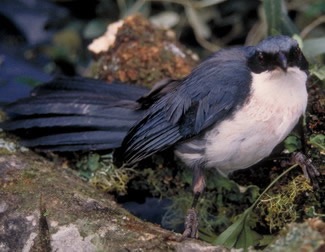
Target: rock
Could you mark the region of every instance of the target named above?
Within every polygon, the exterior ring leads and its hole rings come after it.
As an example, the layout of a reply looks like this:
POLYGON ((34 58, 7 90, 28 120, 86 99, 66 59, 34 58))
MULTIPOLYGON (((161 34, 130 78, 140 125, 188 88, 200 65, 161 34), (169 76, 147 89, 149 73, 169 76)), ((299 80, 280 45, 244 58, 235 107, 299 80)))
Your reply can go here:
POLYGON ((166 78, 179 79, 189 74, 193 67, 197 64, 199 59, 197 55, 187 49, 176 40, 175 35, 173 31, 157 27, 152 24, 142 16, 138 15, 133 15, 108 26, 107 31, 103 36, 93 41, 88 48, 96 57, 96 61, 90 69, 90 76, 105 80, 109 82, 117 81, 150 87, 155 83, 166 78))
POLYGON ((279 234, 275 241, 270 244, 264 251, 269 252, 276 251, 281 252, 294 251, 315 252, 320 252, 324 251, 325 247, 325 231, 323 234, 322 231, 325 225, 320 219, 310 219, 302 223, 291 223, 286 227, 286 231, 279 234))
POLYGON ((163 229, 157 225, 139 220, 113 201, 109 195, 100 192, 74 175, 72 170, 50 162, 32 151, 22 152, 18 149, 13 153, 4 153, 0 151, 0 252, 22 251, 26 252, 31 251, 76 251, 80 252, 103 251, 227 251, 229 250, 215 247, 198 240, 190 240, 180 241, 181 235, 163 229))

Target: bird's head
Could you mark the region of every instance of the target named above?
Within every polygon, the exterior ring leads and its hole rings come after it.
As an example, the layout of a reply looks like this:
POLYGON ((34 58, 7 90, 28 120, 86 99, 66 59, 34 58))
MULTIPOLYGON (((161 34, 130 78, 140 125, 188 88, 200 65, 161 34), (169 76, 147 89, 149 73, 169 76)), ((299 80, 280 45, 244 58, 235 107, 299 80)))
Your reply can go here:
POLYGON ((260 73, 266 71, 270 71, 278 69, 282 69, 285 73, 287 69, 291 67, 296 67, 305 72, 308 73, 308 63, 301 50, 298 45, 297 41, 287 36, 281 35, 277 35, 275 36, 271 36, 263 40, 254 47, 251 47, 248 54, 248 65, 252 71, 256 73, 260 73))

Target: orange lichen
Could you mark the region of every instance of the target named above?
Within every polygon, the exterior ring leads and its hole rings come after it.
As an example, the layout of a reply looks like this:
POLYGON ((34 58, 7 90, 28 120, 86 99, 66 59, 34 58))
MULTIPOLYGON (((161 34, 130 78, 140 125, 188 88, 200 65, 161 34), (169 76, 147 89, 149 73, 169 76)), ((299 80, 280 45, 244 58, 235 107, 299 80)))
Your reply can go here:
POLYGON ((139 15, 134 15, 123 20, 123 25, 119 27, 118 31, 115 35, 115 41, 106 51, 98 54, 98 66, 92 74, 94 77, 106 80, 110 82, 114 81, 118 81, 151 87, 155 83, 160 80, 167 78, 175 79, 179 79, 187 75, 197 63, 198 59, 196 55, 183 47, 175 38, 170 30, 162 29, 150 24, 148 20, 139 15))

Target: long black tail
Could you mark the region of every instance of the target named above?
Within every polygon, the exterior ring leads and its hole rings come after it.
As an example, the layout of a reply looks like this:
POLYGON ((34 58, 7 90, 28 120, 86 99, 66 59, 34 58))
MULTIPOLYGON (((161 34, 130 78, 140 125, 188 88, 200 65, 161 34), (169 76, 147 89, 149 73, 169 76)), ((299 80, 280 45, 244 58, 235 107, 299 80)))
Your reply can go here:
POLYGON ((137 108, 139 104, 135 101, 148 92, 148 89, 116 83, 111 84, 101 81, 77 77, 60 77, 46 84, 40 86, 34 89, 29 97, 17 101, 4 107, 5 111, 11 119, 0 124, 0 128, 12 132, 17 135, 22 139, 22 144, 28 147, 36 147, 41 150, 62 151, 95 150, 118 148, 129 130, 139 118, 143 115, 144 111, 137 108))

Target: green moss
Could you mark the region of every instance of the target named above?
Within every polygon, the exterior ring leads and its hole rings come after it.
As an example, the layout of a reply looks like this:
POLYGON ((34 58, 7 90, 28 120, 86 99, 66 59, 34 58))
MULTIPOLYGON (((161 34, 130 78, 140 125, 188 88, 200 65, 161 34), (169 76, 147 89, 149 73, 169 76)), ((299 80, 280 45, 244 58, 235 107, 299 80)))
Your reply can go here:
POLYGON ((24 170, 23 175, 25 178, 30 179, 37 177, 37 175, 38 171, 36 169, 30 168, 32 169, 28 169, 24 170))
POLYGON ((5 139, 0 139, 0 153, 5 155, 7 154, 11 154, 16 152, 17 147, 15 143, 11 141, 9 141, 5 139))
POLYGON ((306 193, 310 193, 312 190, 311 186, 303 175, 300 175, 296 177, 286 185, 282 185, 281 187, 275 187, 276 192, 273 190, 266 194, 258 205, 256 210, 257 210, 267 224, 269 228, 271 233, 277 230, 281 229, 287 224, 296 221, 301 215, 301 208, 299 197, 305 197, 306 193))
POLYGON ((7 119, 7 117, 5 113, 4 112, 0 110, 0 122, 1 122, 7 119))
MULTIPOLYGON (((119 168, 113 166, 112 154, 101 156, 97 154, 91 154, 82 158, 78 165, 80 174, 84 177, 88 177, 90 182, 98 188, 108 191, 123 194, 130 190, 150 192, 154 196, 168 199, 172 202, 163 218, 163 225, 175 229, 183 225, 184 218, 193 200, 191 185, 193 172, 171 159, 163 158, 169 154, 164 152, 163 155, 154 155, 151 160, 142 163, 136 168, 132 169, 123 167, 119 168)), ((200 230, 210 235, 220 233, 235 221, 237 216, 243 212, 255 201, 259 194, 259 188, 255 186, 249 186, 242 192, 236 183, 220 175, 215 171, 208 171, 206 175, 207 181, 205 190, 199 201, 198 208, 200 219, 200 230)), ((286 177, 268 193, 251 216, 252 228, 258 232, 267 233, 267 229, 272 233, 278 232, 285 224, 305 217, 304 208, 315 204, 316 200, 307 181, 304 176, 300 175, 294 178, 286 177), (308 200, 305 199, 308 192, 308 200)), ((270 176, 276 174, 271 172, 270 176)))
MULTIPOLYGON (((6 155, 17 154, 21 151, 21 152, 25 152, 29 150, 28 149, 22 146, 20 146, 18 137, 10 134, 8 134, 0 128, 0 154, 6 155)), ((0 121, 1 123, 1 118, 0 121)))
POLYGON ((116 192, 119 194, 126 194, 128 182, 133 178, 136 172, 133 168, 121 167, 116 167, 113 163, 113 158, 112 153, 105 155, 100 156, 99 154, 95 153, 91 153, 81 158, 76 165, 81 176, 82 177, 88 180, 91 184, 97 188, 107 192, 116 192))
POLYGON ((0 156, 1 154, 4 155, 9 155, 14 154, 6 148, 0 148, 0 156))
POLYGON ((101 64, 102 66, 101 59, 97 60, 99 61, 92 61, 89 66, 87 70, 86 76, 89 77, 93 78, 98 79, 98 73, 100 72, 101 64))
POLYGON ((127 189, 127 185, 130 179, 134 176, 135 172, 135 170, 131 168, 126 168, 124 167, 118 168, 113 165, 109 165, 102 168, 95 172, 94 176, 90 179, 90 183, 95 186, 95 187, 108 192, 116 192, 120 194, 126 194, 127 189))

